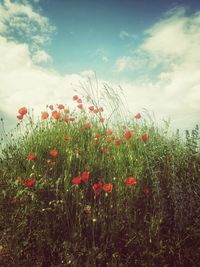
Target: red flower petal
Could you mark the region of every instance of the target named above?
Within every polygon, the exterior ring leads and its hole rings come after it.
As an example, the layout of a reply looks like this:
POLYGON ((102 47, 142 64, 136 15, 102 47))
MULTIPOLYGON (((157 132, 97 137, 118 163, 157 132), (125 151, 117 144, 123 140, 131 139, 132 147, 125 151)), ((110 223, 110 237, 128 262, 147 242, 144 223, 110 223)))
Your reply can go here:
POLYGON ((25 107, 23 107, 19 109, 18 112, 19 114, 24 115, 28 112, 27 108, 25 107))
POLYGON ((31 161, 34 160, 35 160, 35 155, 36 154, 32 153, 28 155, 27 159, 31 161))
POLYGON ((139 113, 138 113, 133 117, 136 119, 140 119, 141 118, 141 114, 139 113))
POLYGON ((83 105, 81 104, 80 103, 77 107, 80 109, 83 109, 83 105))
POLYGON ((41 116, 42 120, 46 120, 49 116, 48 112, 42 112, 41 116))
POLYGON ((76 177, 74 178, 73 178, 71 182, 74 184, 80 184, 81 182, 81 177, 76 177))
POLYGON ((149 138, 148 134, 147 133, 143 133, 141 137, 141 139, 143 142, 147 142, 149 138))
POLYGON ((58 109, 62 110, 63 108, 64 110, 64 105, 63 104, 59 104, 58 107, 58 109))
POLYGON ((111 192, 113 188, 113 185, 109 183, 108 184, 104 184, 103 186, 103 190, 107 192, 111 192))
POLYGON ((103 188, 103 186, 102 182, 99 182, 94 184, 93 183, 92 188, 96 196, 98 196, 101 192, 103 188))
POLYGON ((69 109, 64 109, 64 113, 70 113, 69 109))
POLYGON ((58 155, 58 151, 56 150, 50 150, 50 155, 54 157, 56 157, 58 155))
POLYGON ((20 120, 24 119, 23 118, 23 116, 24 115, 21 114, 17 115, 17 118, 20 120))
POLYGON ((105 119, 101 117, 100 119, 99 117, 99 122, 103 123, 105 120, 105 119))
POLYGON ((94 109, 93 111, 96 115, 99 111, 99 109, 94 109))
POLYGON ((90 106, 89 109, 90 111, 94 111, 94 106, 90 106))
POLYGON ((74 95, 73 98, 74 101, 76 101, 80 98, 76 95, 74 95))
POLYGON ((127 131, 124 136, 125 139, 128 140, 130 139, 132 135, 131 132, 132 131, 127 131))
POLYGON ((90 173, 88 171, 84 171, 81 176, 81 180, 84 182, 87 182, 89 178, 90 173))
POLYGON ((53 105, 49 105, 49 107, 48 105, 49 109, 53 110, 54 109, 53 105))
POLYGON ((95 137, 96 140, 101 138, 101 135, 100 134, 96 134, 95 137))
POLYGON ((106 134, 108 135, 112 135, 112 130, 107 130, 106 134))
POLYGON ((121 142, 120 140, 115 140, 115 145, 118 146, 122 143, 121 142))
POLYGON ((52 113, 52 117, 57 120, 61 118, 61 113, 57 111, 53 111, 52 113))
POLYGON ((92 128, 92 124, 86 124, 85 127, 85 129, 91 129, 92 128))
POLYGON ((136 179, 132 177, 128 177, 125 181, 125 183, 127 186, 131 186, 137 184, 137 183, 136 179))
POLYGON ((28 179, 24 181, 23 180, 23 184, 28 187, 33 187, 36 183, 36 179, 28 179))

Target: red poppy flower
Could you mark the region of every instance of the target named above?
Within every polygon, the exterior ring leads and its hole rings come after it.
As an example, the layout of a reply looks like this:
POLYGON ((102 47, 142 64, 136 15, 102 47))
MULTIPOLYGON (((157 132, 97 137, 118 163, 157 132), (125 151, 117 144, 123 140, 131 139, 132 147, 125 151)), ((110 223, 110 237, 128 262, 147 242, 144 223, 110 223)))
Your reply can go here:
POLYGON ((96 115, 99 111, 99 109, 94 109, 93 111, 96 115))
POLYGON ((64 110, 64 105, 63 104, 59 104, 58 107, 58 109, 62 110, 63 108, 64 110))
POLYGON ((23 180, 23 184, 28 187, 33 187, 36 183, 36 179, 28 179, 24 181, 23 180))
POLYGON ((90 173, 88 171, 84 171, 81 176, 81 180, 84 182, 87 182, 89 178, 90 173))
POLYGON ((83 105, 81 104, 80 103, 77 107, 80 109, 83 109, 83 105))
POLYGON ((31 161, 35 160, 35 155, 36 154, 32 153, 28 155, 27 159, 31 161))
POLYGON ((111 192, 113 188, 113 185, 109 183, 108 184, 104 184, 103 186, 103 190, 107 192, 111 192))
POLYGON ((18 112, 20 115, 23 115, 27 114, 28 111, 26 107, 23 107, 19 109, 18 112))
POLYGON ((49 109, 53 110, 54 109, 53 105, 49 105, 49 107, 48 105, 49 109))
POLYGON ((131 131, 127 131, 124 136, 126 140, 129 140, 131 137, 132 136, 131 131))
POLYGON ((52 117, 57 120, 61 118, 61 113, 57 111, 53 111, 52 113, 52 117))
POLYGON ((96 141, 97 140, 101 138, 101 135, 100 134, 96 134, 95 137, 96 141))
POLYGON ((50 150, 50 155, 54 157, 56 157, 58 155, 58 151, 56 150, 50 150))
POLYGON ((17 115, 17 118, 20 120, 24 119, 23 118, 23 116, 24 115, 21 114, 17 115))
POLYGON ((76 95, 74 95, 73 98, 74 101, 76 101, 80 98, 76 95))
POLYGON ((125 183, 127 186, 131 186, 137 184, 137 183, 136 179, 132 177, 128 177, 125 181, 125 183))
POLYGON ((103 123, 105 120, 105 119, 101 117, 100 119, 99 117, 99 122, 103 123))
POLYGON ((64 113, 67 114, 65 113, 70 113, 69 109, 64 109, 64 113))
POLYGON ((86 124, 85 127, 85 129, 91 129, 92 128, 92 124, 86 124))
POLYGON ((136 119, 140 119, 141 118, 141 114, 139 113, 138 113, 133 117, 136 119))
POLYGON ((107 130, 106 134, 107 132, 107 135, 112 135, 112 130, 107 130))
POLYGON ((42 120, 46 120, 49 116, 48 112, 42 112, 41 116, 42 120))
POLYGON ((93 183, 92 188, 96 196, 98 196, 101 192, 103 188, 103 186, 102 182, 98 182, 94 184, 93 183))
POLYGON ((143 133, 141 137, 141 139, 143 142, 147 142, 149 138, 148 134, 147 133, 143 133))
POLYGON ((74 178, 73 178, 71 182, 74 184, 80 184, 81 182, 81 177, 76 177, 74 178))
POLYGON ((88 109, 91 111, 94 111, 94 106, 90 106, 88 109))
POLYGON ((118 146, 122 143, 121 142, 120 140, 115 140, 115 145, 118 146))
POLYGON ((149 188, 144 188, 143 190, 144 194, 148 195, 150 192, 149 188))
POLYGON ((67 124, 68 123, 70 122, 70 118, 66 117, 68 118, 64 118, 64 120, 67 124))

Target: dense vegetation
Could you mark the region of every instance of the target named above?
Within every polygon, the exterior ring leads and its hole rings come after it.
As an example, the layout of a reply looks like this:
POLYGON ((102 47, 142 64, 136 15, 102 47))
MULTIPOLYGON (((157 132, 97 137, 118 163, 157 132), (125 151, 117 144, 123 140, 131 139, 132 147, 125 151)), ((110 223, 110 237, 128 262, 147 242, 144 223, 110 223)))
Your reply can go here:
POLYGON ((66 105, 51 105, 41 114, 41 120, 34 122, 30 110, 24 107, 19 110, 18 118, 20 121, 16 135, 7 136, 7 143, 2 144, 0 159, 0 181, 1 185, 0 206, 0 266, 41 266, 45 267, 56 266, 103 266, 122 266, 126 267, 141 266, 199 266, 200 244, 200 169, 199 130, 198 126, 191 132, 187 131, 184 139, 180 137, 178 133, 170 136, 163 130, 156 127, 153 122, 145 119, 145 115, 139 113, 133 116, 131 120, 113 125, 108 119, 109 115, 105 115, 103 109, 95 101, 88 107, 78 96, 74 96, 74 102, 78 102, 76 111, 70 111, 66 105))

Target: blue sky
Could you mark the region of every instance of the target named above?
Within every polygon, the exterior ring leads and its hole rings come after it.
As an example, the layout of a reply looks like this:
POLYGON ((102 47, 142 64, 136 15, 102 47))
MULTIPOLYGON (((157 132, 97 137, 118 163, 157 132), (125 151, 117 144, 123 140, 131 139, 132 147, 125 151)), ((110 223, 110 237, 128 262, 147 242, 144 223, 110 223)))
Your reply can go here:
POLYGON ((89 76, 93 80, 95 70, 100 84, 106 83, 117 90, 119 84, 123 89, 129 109, 133 114, 147 109, 150 113, 154 113, 159 122, 170 117, 172 129, 178 128, 182 129, 187 128, 191 129, 199 122, 200 108, 200 1, 190 0, 191 1, 171 0, 166 1, 150 0, 131 1, 123 0, 101 0, 97 1, 91 0, 15 0, 0 0, 0 100, 1 104, 0 111, 10 125, 16 124, 16 112, 19 106, 28 106, 32 108, 39 114, 46 104, 66 102, 70 104, 72 95, 79 84, 86 81, 89 76))
POLYGON ((50 22, 55 25, 57 29, 52 41, 51 46, 47 48, 50 54, 54 58, 53 67, 62 73, 69 72, 79 72, 85 69, 93 69, 97 71, 98 75, 105 77, 108 73, 108 69, 111 70, 116 59, 122 55, 128 55, 130 52, 138 47, 145 37, 145 30, 149 28, 156 22, 164 17, 165 12, 183 5, 188 9, 188 13, 192 12, 200 8, 200 1, 177 1, 143 0, 139 1, 115 0, 101 0, 97 1, 91 0, 76 0, 72 1, 56 0, 42 0, 39 4, 43 14, 49 18, 50 22))

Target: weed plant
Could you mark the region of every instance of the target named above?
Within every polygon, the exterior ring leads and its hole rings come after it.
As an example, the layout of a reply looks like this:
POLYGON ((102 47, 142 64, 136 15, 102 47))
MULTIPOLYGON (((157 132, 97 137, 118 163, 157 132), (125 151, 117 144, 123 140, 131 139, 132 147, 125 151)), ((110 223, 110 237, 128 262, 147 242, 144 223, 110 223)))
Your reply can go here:
POLYGON ((79 96, 74 96, 73 100, 77 107, 72 111, 65 105, 48 105, 38 121, 34 121, 33 115, 27 107, 20 108, 18 116, 19 122, 16 133, 8 135, 6 144, 2 142, 0 161, 0 181, 1 185, 0 206, 0 266, 26 267, 31 266, 51 267, 56 266, 88 267, 97 266, 151 267, 156 266, 199 266, 200 244, 200 170, 199 127, 197 126, 191 133, 187 131, 184 140, 178 133, 170 136, 164 131, 156 126, 152 120, 145 119, 145 115, 138 113, 129 120, 120 99, 111 88, 105 86, 104 97, 108 99, 103 108, 95 97, 91 87, 83 102, 79 96), (106 114, 106 107, 110 112, 106 114), (121 118, 114 124, 117 118, 121 118))

